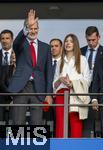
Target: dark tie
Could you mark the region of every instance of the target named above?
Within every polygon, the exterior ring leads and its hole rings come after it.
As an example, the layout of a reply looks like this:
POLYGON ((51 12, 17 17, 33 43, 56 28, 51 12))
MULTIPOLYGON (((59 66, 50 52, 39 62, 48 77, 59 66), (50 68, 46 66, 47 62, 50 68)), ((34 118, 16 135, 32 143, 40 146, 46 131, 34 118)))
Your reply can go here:
POLYGON ((56 71, 57 60, 54 60, 53 63, 52 67, 53 69, 53 77, 54 79, 55 69, 56 71))
POLYGON ((30 48, 32 60, 33 66, 34 68, 36 65, 36 56, 35 49, 33 43, 35 42, 30 42, 30 48))
POLYGON ((4 61, 4 65, 8 65, 8 52, 5 52, 4 61))
POLYGON ((90 70, 92 70, 92 65, 93 53, 94 49, 90 49, 90 54, 88 58, 88 62, 90 70))

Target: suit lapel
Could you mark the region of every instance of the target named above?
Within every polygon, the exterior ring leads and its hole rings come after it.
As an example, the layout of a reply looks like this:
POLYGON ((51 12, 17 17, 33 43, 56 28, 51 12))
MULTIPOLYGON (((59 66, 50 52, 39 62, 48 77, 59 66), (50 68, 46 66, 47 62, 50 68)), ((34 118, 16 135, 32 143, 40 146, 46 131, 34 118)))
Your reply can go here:
POLYGON ((87 48, 87 46, 85 47, 83 53, 84 51, 84 56, 86 56, 88 46, 87 48))
MULTIPOLYGON (((27 38, 24 42, 23 47, 25 51, 24 52, 26 59, 31 66, 32 64, 32 59, 31 54, 29 50, 30 49, 29 46, 29 41, 28 43, 27 38)), ((37 67, 40 63, 43 53, 41 55, 41 52, 43 48, 42 43, 41 45, 41 41, 37 40, 38 44, 37 57, 37 65, 36 65, 37 67)))
POLYGON ((28 39, 26 39, 23 45, 24 50, 24 54, 28 63, 31 65, 32 65, 32 59, 30 51, 29 42, 26 40, 28 39))
POLYGON ((43 48, 41 43, 38 39, 38 46, 37 59, 37 67, 40 63, 41 58, 43 54, 42 52, 41 54, 41 52, 43 48))
POLYGON ((99 46, 96 57, 95 62, 97 61, 100 56, 103 56, 103 47, 101 46, 99 46))

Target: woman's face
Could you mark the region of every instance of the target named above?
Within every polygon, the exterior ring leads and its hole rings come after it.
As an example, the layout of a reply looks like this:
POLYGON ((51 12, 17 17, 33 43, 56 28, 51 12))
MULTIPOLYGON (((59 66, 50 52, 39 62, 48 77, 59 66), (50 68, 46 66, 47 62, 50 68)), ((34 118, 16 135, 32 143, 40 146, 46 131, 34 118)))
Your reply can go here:
POLYGON ((64 44, 65 50, 69 52, 73 51, 74 47, 73 39, 70 37, 68 37, 65 42, 64 44))

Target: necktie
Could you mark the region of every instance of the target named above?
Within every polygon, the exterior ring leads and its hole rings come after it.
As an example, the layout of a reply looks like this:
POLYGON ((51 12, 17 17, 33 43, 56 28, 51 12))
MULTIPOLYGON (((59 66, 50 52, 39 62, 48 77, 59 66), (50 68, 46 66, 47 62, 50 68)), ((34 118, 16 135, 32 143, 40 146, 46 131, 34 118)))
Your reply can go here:
POLYGON ((53 67, 52 65, 53 71, 53 77, 54 79, 55 69, 56 71, 57 60, 54 60, 53 67))
POLYGON ((34 68, 36 65, 36 56, 35 49, 33 45, 34 42, 30 42, 30 48, 32 60, 33 66, 34 68))
POLYGON ((8 65, 8 52, 5 52, 4 60, 4 64, 7 65, 8 65))
POLYGON ((88 58, 88 62, 90 70, 92 70, 92 65, 93 53, 94 50, 92 49, 90 49, 90 54, 88 58))

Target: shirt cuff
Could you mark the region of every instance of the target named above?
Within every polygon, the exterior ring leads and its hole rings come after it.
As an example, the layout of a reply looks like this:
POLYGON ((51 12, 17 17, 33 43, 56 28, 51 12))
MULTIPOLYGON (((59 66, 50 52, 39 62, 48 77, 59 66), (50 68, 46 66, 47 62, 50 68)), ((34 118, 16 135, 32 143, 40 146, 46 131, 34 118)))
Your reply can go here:
POLYGON ((92 99, 92 102, 96 102, 97 101, 98 103, 98 100, 96 99, 92 99))
POLYGON ((24 25, 23 32, 26 37, 29 32, 28 28, 25 26, 24 25))

